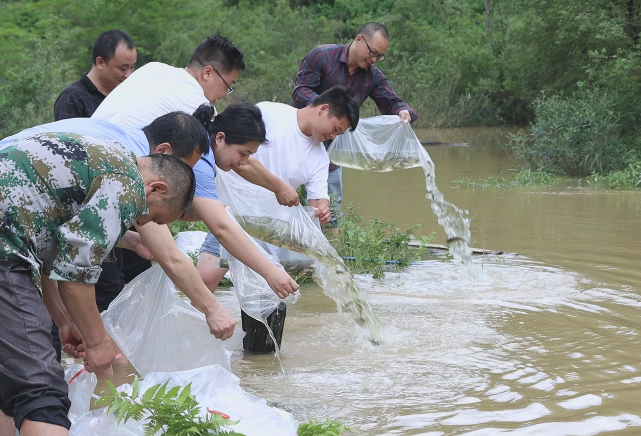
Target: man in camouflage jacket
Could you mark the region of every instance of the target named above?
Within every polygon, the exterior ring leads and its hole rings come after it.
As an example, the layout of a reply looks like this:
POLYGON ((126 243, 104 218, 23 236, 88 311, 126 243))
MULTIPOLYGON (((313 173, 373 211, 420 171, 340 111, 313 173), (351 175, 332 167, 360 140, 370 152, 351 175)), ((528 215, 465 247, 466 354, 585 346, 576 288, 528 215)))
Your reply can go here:
POLYGON ((109 366, 115 354, 113 344, 106 333, 96 306, 93 286, 101 272, 100 265, 116 245, 131 248, 126 235, 127 229, 135 222, 138 227, 152 221, 162 224, 171 222, 185 215, 191 204, 195 187, 195 179, 190 166, 173 156, 161 154, 137 157, 118 143, 72 133, 42 133, 9 143, 0 149, 0 325, 0 436, 14 435, 17 427, 23 435, 67 435, 70 423, 67 417, 69 402, 63 370, 57 361, 50 337, 51 315, 59 325, 68 345, 82 348, 86 370, 96 371, 109 366), (58 290, 41 289, 41 274, 59 282, 58 290))

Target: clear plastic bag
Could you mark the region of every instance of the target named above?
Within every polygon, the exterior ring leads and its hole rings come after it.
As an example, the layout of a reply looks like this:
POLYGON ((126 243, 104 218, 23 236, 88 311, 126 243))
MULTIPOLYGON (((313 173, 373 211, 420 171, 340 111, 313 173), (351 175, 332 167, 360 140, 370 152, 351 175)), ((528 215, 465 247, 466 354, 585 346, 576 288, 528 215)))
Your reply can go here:
POLYGON ((279 205, 273 193, 264 188, 250 183, 234 173, 227 174, 221 171, 217 175, 216 182, 222 201, 230 208, 233 215, 246 232, 255 238, 278 247, 304 254, 318 261, 315 265, 314 279, 323 289, 324 293, 335 301, 339 310, 350 313, 358 325, 365 328, 371 341, 380 341, 378 322, 370 306, 353 281, 351 274, 341 258, 312 219, 306 209, 301 206, 287 207, 279 205))
POLYGON ((418 139, 409 123, 403 123, 397 115, 387 115, 361 119, 357 127, 353 132, 348 131, 336 138, 332 143, 328 151, 330 159, 336 165, 355 169, 381 172, 418 167, 425 167, 425 161, 431 162, 429 155, 418 139))
POLYGON ((175 238, 175 242, 178 248, 191 259, 198 258, 200 251, 202 245, 207 235, 207 233, 203 231, 184 231, 179 233, 175 238))
POLYGON ((218 364, 227 369, 231 368, 229 361, 232 352, 241 342, 244 335, 241 329, 236 329, 232 337, 224 341, 215 338, 210 332, 204 315, 179 296, 173 283, 162 270, 160 265, 156 264, 130 282, 102 315, 103 322, 107 331, 140 375, 145 376, 150 372, 157 371, 168 372, 192 369, 214 364, 218 364))
MULTIPOLYGON (((265 323, 269 315, 283 302, 286 304, 293 304, 298 300, 300 293, 298 292, 283 299, 279 298, 269 286, 264 278, 260 275, 229 254, 225 248, 221 245, 221 257, 227 260, 229 267, 229 271, 241 309, 249 316, 265 323)), ((257 249, 272 263, 281 269, 284 269, 279 262, 277 257, 267 253, 255 239, 247 235, 257 249)), ((228 207, 225 208, 233 222, 238 223, 228 207)))
POLYGON ((328 151, 330 160, 337 165, 355 169, 381 172, 418 167, 423 169, 426 186, 426 197, 430 200, 432 209, 447 235, 451 255, 468 266, 468 270, 477 278, 478 273, 471 270, 471 251, 468 245, 471 238, 467 213, 460 210, 453 204, 445 200, 442 193, 436 188, 435 167, 428 153, 420 142, 409 123, 402 122, 398 116, 380 116, 361 119, 356 129, 352 132, 348 131, 336 138, 332 143, 328 151))
POLYGON ((68 384, 69 391, 68 395, 71 402, 71 406, 68 415, 70 420, 74 420, 88 412, 89 412, 91 398, 97 385, 97 376, 93 373, 87 372, 82 364, 75 363, 65 368, 65 380, 68 384))

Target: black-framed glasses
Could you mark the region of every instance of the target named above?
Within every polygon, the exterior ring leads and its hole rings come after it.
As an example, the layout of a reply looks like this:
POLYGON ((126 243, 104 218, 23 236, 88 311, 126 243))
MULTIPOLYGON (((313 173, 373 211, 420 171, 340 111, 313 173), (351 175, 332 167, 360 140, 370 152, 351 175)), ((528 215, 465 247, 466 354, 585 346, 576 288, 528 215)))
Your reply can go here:
POLYGON ((371 58, 374 58, 380 61, 385 59, 385 55, 383 54, 377 54, 376 52, 372 51, 366 40, 363 36, 364 35, 360 35, 363 40, 365 43, 369 51, 369 54, 371 58))
POLYGON ((227 87, 227 95, 231 94, 232 93, 234 89, 228 84, 222 76, 216 69, 212 67, 213 69, 221 79, 223 82, 227 87))

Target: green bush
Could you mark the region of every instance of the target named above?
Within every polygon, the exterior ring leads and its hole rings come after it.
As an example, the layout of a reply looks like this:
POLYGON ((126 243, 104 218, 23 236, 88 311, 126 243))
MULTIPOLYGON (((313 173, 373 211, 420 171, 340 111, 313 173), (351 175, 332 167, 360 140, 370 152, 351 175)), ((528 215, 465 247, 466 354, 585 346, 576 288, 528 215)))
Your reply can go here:
POLYGON ((617 111, 615 101, 606 92, 597 90, 582 90, 567 99, 557 95, 535 101, 536 121, 531 127, 531 133, 527 135, 521 134, 511 135, 507 147, 528 169, 557 175, 580 176, 587 176, 594 173, 601 174, 623 169, 630 160, 632 149, 621 132, 620 115, 617 111))
POLYGON ((41 39, 33 38, 28 41, 28 46, 23 49, 29 54, 24 56, 19 61, 8 69, 0 80, 0 134, 0 138, 6 137, 29 127, 54 121, 54 104, 60 92, 72 81, 67 72, 68 64, 61 58, 60 47, 60 42, 54 38, 52 32, 41 39))

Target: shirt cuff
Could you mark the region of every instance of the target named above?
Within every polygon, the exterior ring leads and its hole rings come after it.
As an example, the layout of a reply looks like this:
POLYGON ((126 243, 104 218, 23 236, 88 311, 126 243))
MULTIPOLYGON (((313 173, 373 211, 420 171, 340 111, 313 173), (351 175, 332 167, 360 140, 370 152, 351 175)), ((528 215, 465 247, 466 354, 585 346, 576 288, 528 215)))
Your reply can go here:
POLYGON ((89 285, 97 283, 103 268, 99 266, 82 267, 67 263, 63 263, 57 262, 48 276, 53 280, 62 281, 73 281, 89 285))

